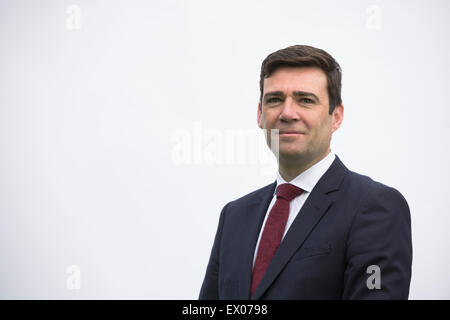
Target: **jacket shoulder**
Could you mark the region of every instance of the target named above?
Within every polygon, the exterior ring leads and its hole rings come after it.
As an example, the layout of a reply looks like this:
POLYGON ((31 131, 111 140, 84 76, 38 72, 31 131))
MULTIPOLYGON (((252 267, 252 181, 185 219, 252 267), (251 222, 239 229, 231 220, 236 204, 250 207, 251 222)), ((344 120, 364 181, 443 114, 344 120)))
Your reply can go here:
POLYGON ((406 203, 406 200, 402 194, 395 188, 382 183, 373 179, 368 176, 354 172, 349 170, 349 171, 343 184, 345 188, 352 190, 357 194, 359 194, 364 197, 365 196, 376 195, 389 194, 393 197, 398 199, 406 203))
POLYGON ((270 184, 251 192, 241 197, 231 201, 227 204, 239 205, 242 204, 246 204, 252 202, 259 201, 262 197, 266 196, 274 191, 276 183, 277 182, 274 182, 270 184))

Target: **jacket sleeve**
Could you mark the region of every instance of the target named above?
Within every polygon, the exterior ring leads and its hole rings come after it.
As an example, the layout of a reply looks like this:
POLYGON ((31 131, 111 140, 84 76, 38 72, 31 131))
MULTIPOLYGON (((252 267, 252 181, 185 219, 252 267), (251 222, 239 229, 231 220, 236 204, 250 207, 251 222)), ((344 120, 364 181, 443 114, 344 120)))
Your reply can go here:
POLYGON ((220 215, 219 222, 215 238, 206 272, 200 292, 199 296, 199 300, 215 300, 219 299, 219 273, 220 245, 222 237, 222 230, 224 222, 224 216, 228 203, 222 210, 220 215))
POLYGON ((407 202, 397 190, 384 186, 378 186, 374 191, 369 193, 354 218, 347 241, 346 266, 344 277, 344 284, 343 299, 408 299, 411 275, 412 255, 411 223, 410 212, 407 202))

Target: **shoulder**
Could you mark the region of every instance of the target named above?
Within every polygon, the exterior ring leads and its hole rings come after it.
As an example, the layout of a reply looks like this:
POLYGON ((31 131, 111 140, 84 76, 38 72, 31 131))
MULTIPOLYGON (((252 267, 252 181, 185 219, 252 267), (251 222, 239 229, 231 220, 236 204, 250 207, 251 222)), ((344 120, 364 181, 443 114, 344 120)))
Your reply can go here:
POLYGON ((251 192, 234 200, 230 201, 227 205, 236 206, 242 205, 246 205, 251 203, 258 202, 263 198, 270 196, 274 191, 276 184, 276 182, 274 182, 270 184, 251 192))
POLYGON ((370 202, 372 200, 383 202, 393 202, 391 201, 401 202, 407 205, 406 200, 402 194, 398 190, 393 187, 389 186, 378 181, 374 180, 368 176, 364 175, 351 171, 349 171, 346 177, 343 182, 343 187, 353 191, 357 194, 363 199, 370 202))
POLYGON ((276 181, 270 184, 249 193, 245 195, 234 200, 230 201, 223 207, 222 212, 222 216, 227 212, 231 214, 232 212, 236 213, 248 211, 248 208, 254 208, 265 201, 271 199, 276 185, 276 181))
MULTIPOLYGON (((347 204, 347 208, 351 208, 351 212, 352 220, 362 222, 366 221, 369 225, 373 225, 377 220, 386 224, 397 225, 410 225, 410 208, 404 196, 395 188, 374 180, 367 176, 355 172, 349 171, 342 184, 342 192, 338 197, 347 204)), ((359 226, 359 223, 354 224, 359 226)))

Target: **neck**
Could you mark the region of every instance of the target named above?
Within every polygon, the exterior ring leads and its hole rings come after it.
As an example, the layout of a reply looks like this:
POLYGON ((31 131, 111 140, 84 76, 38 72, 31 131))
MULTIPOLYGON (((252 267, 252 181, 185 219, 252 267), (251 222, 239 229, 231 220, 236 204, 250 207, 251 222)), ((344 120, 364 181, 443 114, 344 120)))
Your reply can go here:
POLYGON ((294 159, 289 159, 285 158, 280 155, 279 162, 278 161, 279 172, 282 178, 287 182, 292 181, 296 177, 320 161, 326 157, 331 151, 329 148, 325 153, 312 159, 308 159, 305 157, 294 159))

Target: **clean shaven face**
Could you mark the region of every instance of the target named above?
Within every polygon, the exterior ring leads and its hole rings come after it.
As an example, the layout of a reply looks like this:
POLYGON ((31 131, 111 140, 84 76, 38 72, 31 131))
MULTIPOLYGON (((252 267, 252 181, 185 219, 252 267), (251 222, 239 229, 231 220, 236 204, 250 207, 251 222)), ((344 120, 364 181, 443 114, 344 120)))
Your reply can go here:
POLYGON ((268 130, 267 143, 271 147, 271 137, 279 140, 279 154, 280 160, 293 161, 299 160, 303 162, 318 161, 330 151, 331 134, 340 127, 343 117, 343 106, 337 106, 330 116, 329 111, 329 102, 327 88, 327 79, 325 73, 317 67, 282 67, 273 72, 270 77, 264 79, 262 100, 258 106, 257 122, 260 128, 268 130), (279 133, 272 132, 273 129, 279 129, 279 133))

